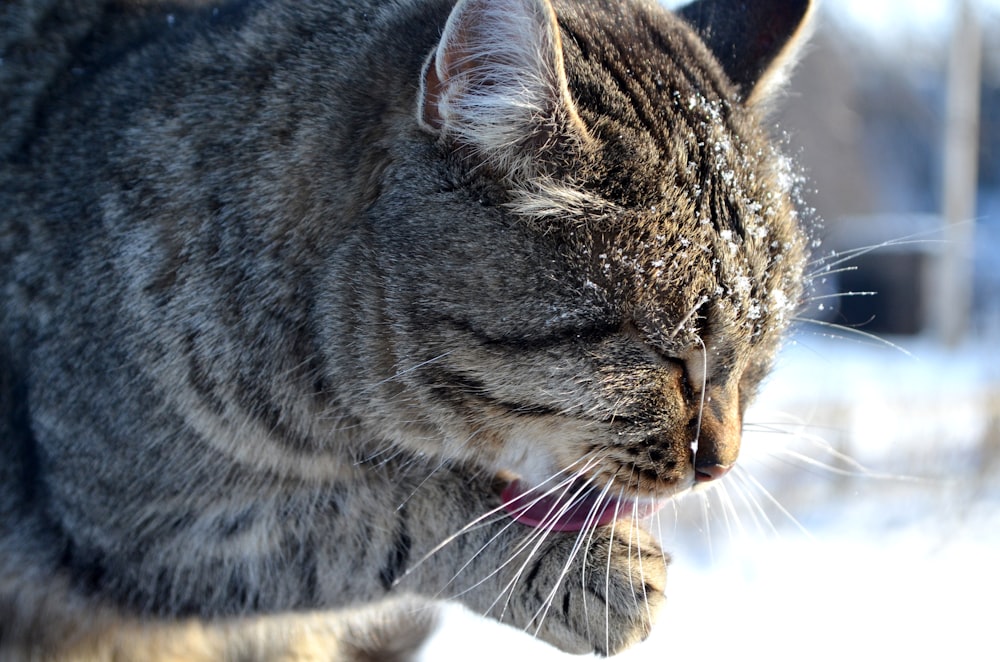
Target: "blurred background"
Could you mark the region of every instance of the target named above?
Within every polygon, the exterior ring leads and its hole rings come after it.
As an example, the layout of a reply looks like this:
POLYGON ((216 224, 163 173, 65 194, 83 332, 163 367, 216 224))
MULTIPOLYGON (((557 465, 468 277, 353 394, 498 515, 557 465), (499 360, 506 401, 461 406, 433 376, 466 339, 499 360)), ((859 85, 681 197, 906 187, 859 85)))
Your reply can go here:
MULTIPOLYGON (((661 537, 673 556, 666 610, 650 640, 618 659, 657 660, 697 656, 701 659, 838 660, 998 660, 995 631, 1000 623, 1000 273, 1000 0, 825 0, 819 13, 816 33, 776 118, 780 136, 807 176, 801 201, 807 217, 818 219, 811 299, 747 423, 740 468, 707 497, 693 497, 660 514, 661 537)), ((476 659, 570 659, 530 640, 457 611, 449 619, 477 640, 476 659)), ((427 650, 426 660, 466 659, 469 647, 443 636, 427 650)))

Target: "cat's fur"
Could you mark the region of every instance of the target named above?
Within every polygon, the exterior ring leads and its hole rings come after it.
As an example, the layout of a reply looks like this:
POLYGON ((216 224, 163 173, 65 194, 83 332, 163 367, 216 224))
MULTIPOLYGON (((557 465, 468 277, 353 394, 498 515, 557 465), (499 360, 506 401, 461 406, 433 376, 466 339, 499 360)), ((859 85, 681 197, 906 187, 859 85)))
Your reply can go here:
POLYGON ((456 597, 471 608, 529 630, 566 651, 613 653, 645 637, 663 594, 666 559, 652 538, 627 520, 575 534, 532 529, 497 512, 506 480, 534 485, 573 471, 621 498, 675 495, 723 472, 737 459, 741 420, 799 297, 804 241, 789 199, 788 171, 759 125, 758 112, 794 43, 809 2, 702 0, 674 16, 648 0, 432 0, 236 0, 221 3, 94 0, 13 0, 0 8, 0 658, 267 659, 283 655, 406 656, 433 623, 424 598, 456 597), (372 615, 359 606, 393 599, 372 615))

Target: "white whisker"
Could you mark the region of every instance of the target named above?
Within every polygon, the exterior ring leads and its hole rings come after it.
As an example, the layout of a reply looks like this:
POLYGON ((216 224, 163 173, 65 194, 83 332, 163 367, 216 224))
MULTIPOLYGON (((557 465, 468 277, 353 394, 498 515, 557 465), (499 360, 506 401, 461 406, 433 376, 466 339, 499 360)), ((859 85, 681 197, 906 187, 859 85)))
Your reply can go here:
POLYGON ((585 546, 581 566, 581 593, 583 597, 583 606, 587 628, 588 640, 594 640, 593 634, 590 630, 590 623, 588 601, 587 601, 589 592, 586 588, 586 574, 588 566, 587 559, 595 536, 597 532, 597 527, 590 527, 589 538, 585 546))
MULTIPOLYGON (((818 265, 828 267, 836 266, 883 248, 938 243, 945 243, 945 239, 919 239, 923 237, 941 232, 940 227, 936 229, 904 236, 896 239, 892 239, 862 247, 837 252, 817 258, 808 262, 806 266, 818 265), (826 263, 829 258, 832 262, 826 263)), ((814 271, 805 275, 808 279, 822 272, 814 271)))
POLYGON ((811 541, 815 540, 811 533, 767 490, 764 486, 749 473, 744 471, 741 476, 762 495, 767 499, 767 501, 777 509, 811 541))
POLYGON ((703 526, 703 533, 705 537, 708 548, 708 557, 714 561, 715 557, 711 529, 710 505, 706 494, 702 493, 697 493, 700 501, 703 526))
POLYGON ((702 306, 711 299, 707 296, 702 296, 680 321, 668 336, 669 339, 674 339, 702 306))
MULTIPOLYGON (((545 516, 539 526, 529 537, 529 543, 537 538, 533 548, 513 578, 503 589, 498 597, 490 607, 491 611, 503 594, 508 595, 500 615, 501 621, 513 594, 513 588, 520 579, 528 564, 552 530, 545 522, 555 522, 565 514, 579 496, 588 489, 593 480, 592 478, 585 481, 570 499, 565 499, 565 495, 569 488, 568 486, 561 496, 563 504, 554 515, 551 510, 545 516)), ((591 467, 587 466, 568 478, 569 484, 576 480, 591 467)), ((522 545, 512 556, 511 560, 526 547, 522 545)), ((531 623, 538 614, 536 613, 525 625, 525 631, 531 623)), ((596 462, 598 458, 592 458, 591 462, 596 462)), ((575 555, 575 551, 571 556, 575 555)))
MULTIPOLYGON (((397 583, 425 562, 432 556, 459 537, 479 527, 488 523, 489 518, 506 510, 506 504, 501 504, 478 516, 454 533, 445 538, 405 571, 397 581, 397 583)), ((521 508, 527 509, 552 494, 563 486, 567 489, 574 479, 572 475, 562 479, 553 487, 535 497, 521 508)), ((600 458, 583 456, 574 465, 586 461, 586 466, 579 471, 586 471, 593 467, 600 458)), ((541 484, 540 486, 554 480, 557 476, 552 476, 541 484)), ((512 518, 509 523, 503 527, 504 531, 515 522, 512 518)), ((489 543, 488 541, 473 557, 482 552, 489 543)))
POLYGON ((450 350, 439 355, 397 372, 391 376, 373 384, 370 388, 375 389, 402 376, 438 361, 453 353, 456 350, 450 350))
POLYGON ((707 388, 708 372, 707 349, 703 341, 700 336, 695 336, 701 349, 703 362, 702 369, 702 382, 700 392, 700 397, 697 420, 692 449, 696 451, 699 440, 704 410, 707 388))
MULTIPOLYGON (((605 651, 610 653, 610 585, 612 552, 614 544, 614 539, 616 528, 611 526, 608 547, 604 597, 605 607, 605 651)), ((614 520, 617 521, 619 515, 621 500, 615 502, 615 515, 614 520)))
MULTIPOLYGON (((639 568, 639 573, 642 591, 643 604, 646 610, 649 621, 653 622, 653 615, 650 607, 648 595, 646 589, 647 584, 646 579, 646 575, 643 562, 642 550, 641 545, 637 545, 636 549, 639 568)), ((638 532, 640 527, 640 520, 638 515, 639 509, 639 499, 638 494, 633 496, 633 505, 632 520, 630 524, 630 532, 638 532)))
MULTIPOLYGON (((566 499, 566 495, 575 480, 583 473, 589 470, 599 459, 593 456, 584 467, 577 472, 566 477, 555 486, 538 496, 529 504, 523 507, 528 508, 562 488, 559 501, 565 502, 554 515, 550 509, 540 524, 511 554, 509 559, 488 575, 453 597, 457 597, 479 586, 510 564, 528 547, 533 547, 513 578, 503 588, 497 598, 486 611, 491 611, 505 594, 510 598, 514 588, 529 563, 551 530, 545 525, 546 521, 556 521, 572 506, 574 501, 587 489, 590 481, 585 482, 574 494, 572 498, 566 499)), ((473 555, 474 559, 498 536, 495 536, 473 555)), ((448 583, 450 585, 462 570, 468 566, 472 559, 470 559, 448 583)), ((499 618, 502 619, 507 607, 506 602, 499 618)), ((504 529, 514 524, 515 520, 511 519, 504 529)))
POLYGON ((850 297, 873 296, 877 296, 879 292, 873 291, 863 291, 855 292, 844 292, 831 294, 819 295, 806 298, 801 301, 805 304, 813 303, 820 301, 850 297))
MULTIPOLYGON (((656 539, 662 544, 667 540, 665 539, 662 524, 662 511, 657 511, 654 516, 654 519, 657 531, 656 532, 656 539)), ((676 533, 677 519, 677 509, 676 500, 671 500, 674 508, 674 528, 676 533)), ((665 577, 668 569, 668 563, 667 556, 663 554, 662 559, 664 573, 665 577)))
POLYGON ((736 533, 734 533, 734 526, 738 534, 740 539, 746 539, 748 536, 738 509, 730 493, 730 487, 735 490, 738 489, 734 483, 727 480, 716 482, 715 488, 724 517, 727 529, 731 540, 736 539, 736 533))
POLYGON ((599 516, 607 494, 611 487, 613 481, 609 481, 604 487, 591 506, 580 532, 577 537, 565 563, 552 588, 543 602, 542 606, 529 620, 528 625, 538 619, 535 631, 536 636, 541 628, 545 617, 554 599, 558 589, 568 572, 581 547, 587 531, 594 528, 594 524, 599 516))
POLYGON ((858 267, 853 265, 842 267, 836 269, 825 269, 804 276, 804 281, 809 282, 821 277, 825 279, 831 276, 843 273, 852 273, 858 271, 858 267))
MULTIPOLYGON (((887 346, 903 354, 908 357, 916 359, 914 355, 904 348, 888 340, 871 333, 854 328, 823 321, 795 316, 794 320, 801 323, 812 324, 819 326, 849 333, 874 342, 881 345, 887 346)), ((832 339, 844 336, 831 335, 832 339)))
POLYGON ((738 465, 732 475, 736 481, 733 485, 734 489, 753 521, 758 534, 762 537, 768 535, 762 524, 766 524, 768 530, 776 537, 780 537, 780 533, 759 501, 749 490, 750 486, 743 475, 744 471, 738 465))

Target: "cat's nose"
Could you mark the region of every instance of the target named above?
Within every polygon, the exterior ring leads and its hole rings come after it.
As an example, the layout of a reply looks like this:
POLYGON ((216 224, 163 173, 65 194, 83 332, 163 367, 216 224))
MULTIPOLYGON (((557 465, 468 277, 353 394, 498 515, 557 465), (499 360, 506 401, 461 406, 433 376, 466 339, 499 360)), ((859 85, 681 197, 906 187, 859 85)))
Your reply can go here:
POLYGON ((720 479, 728 473, 733 465, 725 465, 714 463, 695 465, 695 480, 699 483, 704 483, 720 479))

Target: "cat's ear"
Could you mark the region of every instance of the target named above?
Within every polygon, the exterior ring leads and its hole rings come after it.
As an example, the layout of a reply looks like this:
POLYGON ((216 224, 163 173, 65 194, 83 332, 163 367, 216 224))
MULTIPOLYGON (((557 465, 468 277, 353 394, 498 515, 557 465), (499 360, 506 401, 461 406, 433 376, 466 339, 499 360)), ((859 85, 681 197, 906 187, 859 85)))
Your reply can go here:
POLYGON ((515 175, 527 175, 544 151, 568 140, 585 139, 586 132, 570 97, 564 68, 559 29, 554 11, 548 0, 462 0, 453 8, 438 45, 423 66, 417 119, 425 129, 471 147, 493 165, 515 175))
POLYGON ((750 105, 759 105, 766 102, 784 82, 795 63, 801 48, 807 39, 811 24, 810 17, 813 2, 809 0, 698 0, 679 9, 676 13, 693 27, 715 56, 732 82, 737 86, 744 101, 750 105))

